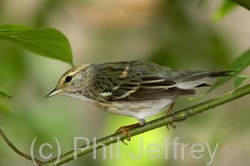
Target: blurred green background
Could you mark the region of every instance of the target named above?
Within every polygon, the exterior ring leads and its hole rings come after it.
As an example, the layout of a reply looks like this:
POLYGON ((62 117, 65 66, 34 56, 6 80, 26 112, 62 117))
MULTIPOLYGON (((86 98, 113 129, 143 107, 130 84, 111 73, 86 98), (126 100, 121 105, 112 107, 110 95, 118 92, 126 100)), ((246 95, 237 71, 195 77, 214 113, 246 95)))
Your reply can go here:
MULTIPOLYGON (((197 0, 185 1, 181 0, 108 0, 104 1, 72 0, 20 0, 0 0, 0 24, 21 24, 40 29, 51 27, 59 30, 69 39, 73 53, 73 60, 75 65, 86 63, 101 63, 110 61, 129 60, 134 59, 151 61, 176 68, 203 70, 224 70, 230 62, 249 48, 250 43, 249 38, 250 12, 240 7, 236 7, 224 18, 217 22, 213 19, 213 15, 219 8, 224 1, 213 0, 202 3, 197 0)), ((48 156, 51 152, 56 158, 57 148, 55 137, 60 142, 62 153, 68 152, 74 148, 74 137, 85 137, 91 141, 111 134, 121 126, 136 123, 136 119, 109 114, 88 103, 65 97, 56 97, 45 99, 46 95, 53 89, 61 75, 72 66, 65 63, 35 55, 9 42, 0 41, 0 89, 13 97, 11 98, 0 98, 0 127, 16 147, 25 153, 29 153, 32 141, 37 137, 34 149, 36 158, 41 159, 38 152, 41 144, 46 143, 53 145, 51 150, 47 145, 43 150, 43 155, 48 156)), ((126 147, 121 143, 107 147, 106 151, 99 149, 95 160, 92 153, 65 164, 65 166, 95 165, 99 166, 116 165, 122 166, 129 165, 143 166, 148 165, 207 165, 211 160, 206 146, 207 142, 213 151, 217 143, 220 143, 211 166, 249 165, 250 146, 249 97, 247 96, 176 124, 178 128, 169 130, 164 127, 133 137, 126 147), (172 145, 166 152, 164 142, 169 136, 171 144, 177 136, 179 143, 190 144, 185 148, 184 159, 181 158, 181 147, 179 146, 176 159, 172 145), (204 157, 195 160, 190 154, 191 145, 198 143, 204 146, 204 157), (158 156, 153 160, 147 156, 146 149, 149 145, 160 145, 160 154, 150 152, 150 156, 158 156), (142 158, 134 159, 130 154, 139 155, 141 149, 143 151, 142 158), (103 159, 105 151, 107 156, 103 159)), ((1 138, 0 140, 0 165, 33 165, 33 163, 15 154, 1 138)), ((175 111, 195 104, 234 89, 231 81, 200 100, 196 101, 189 101, 187 97, 180 97, 174 107, 175 111)), ((197 96, 207 90, 205 88, 197 90, 197 96)), ((86 141, 79 141, 78 146, 83 145, 86 141)), ((246 69, 242 74, 248 74, 250 69, 246 69)), ((163 116, 164 113, 153 118, 163 116)), ((201 152, 195 155, 200 156, 201 152)))

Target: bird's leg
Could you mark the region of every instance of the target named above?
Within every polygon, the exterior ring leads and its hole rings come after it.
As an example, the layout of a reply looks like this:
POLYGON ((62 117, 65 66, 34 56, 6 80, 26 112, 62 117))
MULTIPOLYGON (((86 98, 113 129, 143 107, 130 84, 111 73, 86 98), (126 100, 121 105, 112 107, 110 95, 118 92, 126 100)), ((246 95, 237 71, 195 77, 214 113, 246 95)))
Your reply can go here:
MULTIPOLYGON (((168 111, 167 112, 166 116, 171 115, 169 114, 173 114, 175 120, 176 118, 174 112, 172 109, 173 106, 175 102, 173 102, 170 107, 168 111)), ((169 123, 171 124, 167 124, 166 126, 169 131, 169 126, 171 126, 174 130, 176 127, 177 126, 173 123, 169 123)))
MULTIPOLYGON (((117 133, 121 132, 127 136, 126 140, 127 139, 129 142, 131 139, 131 137, 128 131, 127 130, 137 127, 145 126, 143 125, 147 122, 143 119, 138 119, 138 122, 140 123, 131 124, 133 125, 121 126, 118 130, 117 129, 115 133, 117 133)), ((125 140, 121 140, 126 146, 127 144, 123 141, 125 140)))

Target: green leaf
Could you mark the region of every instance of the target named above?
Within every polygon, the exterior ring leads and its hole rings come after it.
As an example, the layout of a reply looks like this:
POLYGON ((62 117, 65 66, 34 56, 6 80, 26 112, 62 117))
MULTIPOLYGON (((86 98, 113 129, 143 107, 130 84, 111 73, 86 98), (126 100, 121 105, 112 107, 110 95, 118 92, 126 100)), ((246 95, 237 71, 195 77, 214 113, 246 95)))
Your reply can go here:
POLYGON ((250 48, 248 51, 243 54, 235 60, 230 64, 229 65, 226 69, 228 71, 233 71, 230 76, 225 77, 221 77, 211 86, 209 90, 200 96, 196 98, 190 98, 190 100, 196 100, 201 98, 226 82, 232 78, 243 70, 250 65, 250 48))
POLYGON ((247 81, 250 77, 250 76, 242 75, 239 76, 234 79, 234 84, 235 88, 237 88, 242 84, 247 81))
POLYGON ((232 78, 246 68, 250 65, 250 48, 249 50, 240 56, 230 64, 229 65, 226 69, 228 71, 234 71, 231 76, 227 77, 222 77, 218 79, 215 83, 206 93, 208 93, 215 89, 216 88, 220 86, 232 78))
POLYGON ((6 97, 11 98, 11 96, 10 96, 5 93, 1 91, 0 92, 0 97, 6 97))
POLYGON ((47 28, 43 30, 38 30, 27 26, 11 24, 7 24, 5 25, 1 25, 0 28, 0 40, 6 40, 14 43, 29 51, 33 52, 33 53, 47 57, 64 61, 70 63, 71 65, 73 64, 72 59, 72 55, 71 48, 69 42, 65 36, 60 32, 55 29, 49 28, 47 28))
POLYGON ((219 21, 225 17, 231 10, 237 6, 234 2, 228 0, 224 0, 224 2, 220 8, 217 12, 213 13, 212 18, 214 21, 219 21))

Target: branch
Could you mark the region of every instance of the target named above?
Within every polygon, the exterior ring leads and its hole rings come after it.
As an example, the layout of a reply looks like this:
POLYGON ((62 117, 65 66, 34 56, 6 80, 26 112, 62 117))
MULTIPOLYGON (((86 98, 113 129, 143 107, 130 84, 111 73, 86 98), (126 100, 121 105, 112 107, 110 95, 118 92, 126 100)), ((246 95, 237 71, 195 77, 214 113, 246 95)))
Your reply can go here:
MULTIPOLYGON (((249 94, 250 94, 250 84, 245 86, 217 97, 196 105, 179 111, 175 112, 175 116, 171 115, 154 120, 147 123, 142 127, 139 127, 128 130, 131 137, 163 126, 170 124, 174 122, 180 122, 190 117, 198 114, 210 109, 226 103, 249 94)), ((41 166, 50 166, 61 165, 72 160, 76 157, 76 158, 101 148, 104 146, 107 146, 111 144, 117 143, 121 140, 125 140, 127 136, 122 133, 116 133, 100 139, 96 141, 89 144, 86 144, 78 148, 76 152, 73 150, 61 155, 57 162, 57 158, 52 159, 48 161, 43 162, 35 159, 37 163, 41 166)), ((24 157, 31 160, 30 156, 23 153, 16 148, 7 138, 1 130, 0 134, 8 144, 15 152, 24 157)))
MULTIPOLYGON (((148 131, 170 124, 174 122, 179 122, 184 120, 192 116, 196 115, 205 111, 209 109, 213 108, 231 101, 246 95, 250 93, 250 84, 243 87, 227 93, 217 97, 204 102, 194 106, 175 112, 175 117, 172 115, 165 117, 160 118, 149 122, 142 127, 139 127, 128 130, 131 137, 145 132, 148 131)), ((101 144, 107 146, 111 144, 116 143, 120 140, 126 139, 126 136, 122 133, 118 133, 116 134, 110 135, 106 137, 102 138, 98 140, 94 143, 92 142, 88 145, 84 145, 79 148, 84 148, 84 150, 79 150, 76 152, 76 156, 78 157, 91 152, 100 148, 102 148, 102 146, 97 146, 96 148, 96 145, 101 144)), ((56 164, 56 165, 60 165, 74 159, 74 150, 72 150, 60 156, 60 160, 56 163, 56 158, 48 161, 43 165, 47 166, 52 166, 56 164)))
POLYGON ((231 0, 233 1, 241 6, 246 8, 246 9, 250 10, 250 0, 231 0))
POLYGON ((6 136, 2 130, 0 128, 0 134, 5 141, 13 151, 14 151, 19 155, 29 160, 33 161, 34 160, 38 165, 42 165, 45 164, 41 161, 35 158, 32 158, 31 156, 24 153, 17 149, 12 143, 6 136))

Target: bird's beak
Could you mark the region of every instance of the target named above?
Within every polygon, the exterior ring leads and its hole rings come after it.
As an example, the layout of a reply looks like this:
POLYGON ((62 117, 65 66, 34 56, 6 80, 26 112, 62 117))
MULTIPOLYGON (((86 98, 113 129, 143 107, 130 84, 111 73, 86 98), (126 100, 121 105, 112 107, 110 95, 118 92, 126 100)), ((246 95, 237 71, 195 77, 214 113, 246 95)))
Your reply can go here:
POLYGON ((55 89, 49 93, 45 98, 48 98, 58 94, 62 92, 62 90, 60 89, 55 89))

